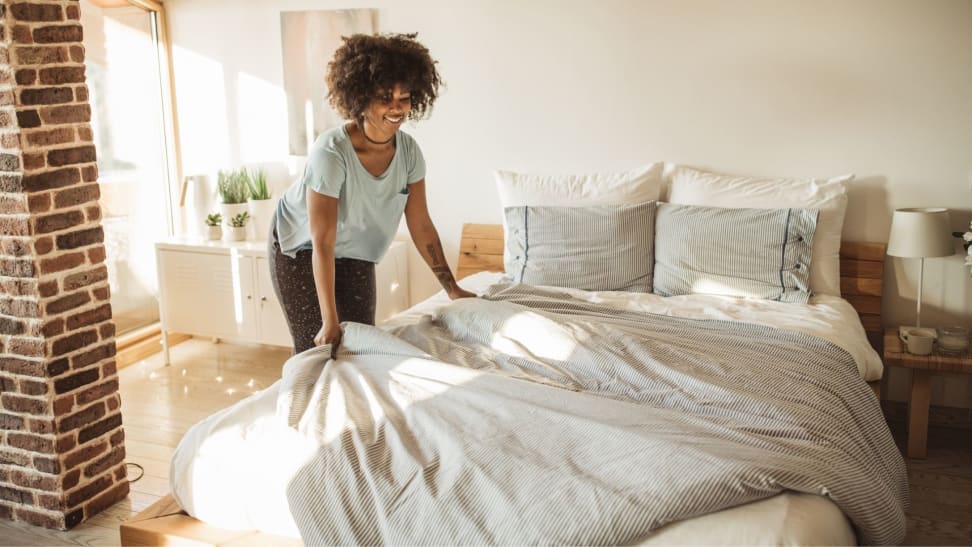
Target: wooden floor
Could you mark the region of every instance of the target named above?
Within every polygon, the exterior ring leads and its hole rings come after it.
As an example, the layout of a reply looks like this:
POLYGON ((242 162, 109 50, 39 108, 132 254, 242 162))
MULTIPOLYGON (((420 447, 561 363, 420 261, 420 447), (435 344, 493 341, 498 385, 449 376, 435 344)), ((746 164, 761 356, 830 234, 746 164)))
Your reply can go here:
MULTIPOLYGON (((931 427, 929 431, 928 458, 923 460, 906 458, 911 492, 912 504, 908 516, 908 532, 905 543, 909 545, 972 545, 972 430, 957 428, 931 427)), ((891 429, 902 453, 906 451, 906 428, 904 422, 891 422, 891 429)))
MULTIPOLYGON (((168 493, 169 461, 176 445, 189 427, 212 413, 270 385, 279 378, 282 365, 289 355, 289 349, 212 343, 207 340, 193 339, 174 346, 171 351, 172 366, 164 367, 159 354, 119 371, 127 461, 144 468, 144 476, 131 484, 130 497, 68 532, 53 531, 24 524, 0 520, 0 545, 119 545, 119 527, 122 522, 168 493)), ((134 479, 141 471, 129 465, 129 478, 134 479)))
MULTIPOLYGON (((144 467, 145 475, 133 483, 130 497, 69 532, 52 531, 19 523, 0 521, 0 545, 119 545, 119 524, 168 492, 168 462, 180 438, 191 425, 217 410, 227 406, 270 384, 279 378, 281 366, 289 354, 287 349, 212 343, 194 338, 172 348, 172 367, 163 367, 160 354, 120 371, 123 416, 129 462, 144 467)), ((932 428, 929 433, 929 457, 925 460, 907 460, 912 496, 907 545, 972 545, 972 431, 932 428)), ((902 426, 892 422, 892 430, 902 448, 905 437, 902 426)), ((129 467, 130 478, 135 478, 140 470, 129 467)))

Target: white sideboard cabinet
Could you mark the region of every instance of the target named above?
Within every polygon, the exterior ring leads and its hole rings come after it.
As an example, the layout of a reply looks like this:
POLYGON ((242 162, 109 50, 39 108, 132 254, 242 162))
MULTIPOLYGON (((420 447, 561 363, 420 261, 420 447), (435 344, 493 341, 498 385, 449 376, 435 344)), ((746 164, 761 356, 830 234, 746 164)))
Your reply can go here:
MULTIPOLYGON (((176 237, 155 243, 159 280, 160 316, 165 363, 169 364, 167 333, 174 332, 230 340, 282 346, 292 345, 284 315, 275 295, 270 277, 265 242, 253 241, 236 242, 224 241, 209 241, 187 237, 176 237)), ((395 241, 384 258, 376 267, 377 299, 376 322, 380 322, 408 307, 408 289, 407 242, 395 241)))

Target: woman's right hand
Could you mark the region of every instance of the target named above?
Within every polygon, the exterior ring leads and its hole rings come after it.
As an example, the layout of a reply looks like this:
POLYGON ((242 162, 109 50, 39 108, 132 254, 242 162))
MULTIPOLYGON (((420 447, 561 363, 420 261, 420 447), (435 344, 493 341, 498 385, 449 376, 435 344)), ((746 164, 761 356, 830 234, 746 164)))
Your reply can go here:
POLYGON ((340 327, 340 325, 336 322, 324 324, 314 339, 315 346, 320 346, 326 344, 331 344, 332 350, 332 355, 336 353, 336 351, 340 344, 343 334, 340 327))

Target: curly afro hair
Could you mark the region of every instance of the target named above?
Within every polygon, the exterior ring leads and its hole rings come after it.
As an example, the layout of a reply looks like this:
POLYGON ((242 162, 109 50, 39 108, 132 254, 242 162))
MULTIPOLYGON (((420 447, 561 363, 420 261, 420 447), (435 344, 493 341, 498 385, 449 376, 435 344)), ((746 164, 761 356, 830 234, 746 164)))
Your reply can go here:
POLYGON ((441 79, 428 49, 415 39, 417 34, 386 34, 376 35, 358 34, 342 37, 344 43, 337 50, 328 65, 326 79, 329 103, 346 119, 360 121, 367 106, 381 94, 399 84, 411 94, 411 109, 407 118, 419 121, 429 114, 438 95, 441 79))

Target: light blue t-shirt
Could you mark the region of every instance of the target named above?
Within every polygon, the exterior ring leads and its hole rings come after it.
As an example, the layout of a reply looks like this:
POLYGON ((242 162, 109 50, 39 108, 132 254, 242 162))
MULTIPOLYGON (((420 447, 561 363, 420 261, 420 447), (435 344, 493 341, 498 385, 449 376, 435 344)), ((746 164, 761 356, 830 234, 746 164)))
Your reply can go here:
POLYGON ((426 167, 421 151, 413 138, 402 131, 397 131, 394 157, 384 173, 376 178, 364 168, 354 150, 350 138, 343 124, 320 135, 311 147, 302 176, 294 182, 278 202, 276 216, 278 238, 281 250, 285 255, 294 257, 298 251, 312 248, 306 197, 307 188, 339 200, 335 252, 335 258, 350 258, 378 262, 388 249, 397 231, 409 193, 408 185, 424 179, 426 167))

